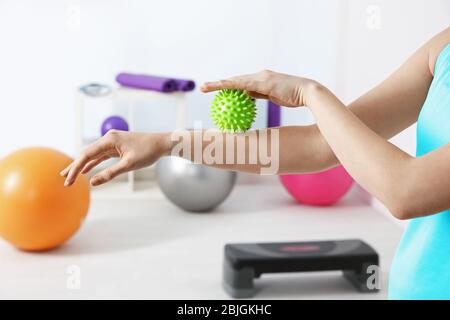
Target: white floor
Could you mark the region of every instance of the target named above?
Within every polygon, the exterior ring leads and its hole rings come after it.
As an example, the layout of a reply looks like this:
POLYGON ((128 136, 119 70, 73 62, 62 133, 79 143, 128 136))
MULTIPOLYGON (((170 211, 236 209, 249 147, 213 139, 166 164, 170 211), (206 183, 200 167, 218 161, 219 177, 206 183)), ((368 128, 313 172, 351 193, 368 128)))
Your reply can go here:
POLYGON ((145 191, 145 195, 128 201, 123 198, 108 199, 100 192, 96 192, 88 218, 77 235, 61 248, 45 253, 25 253, 16 250, 4 241, 0 241, 0 298, 22 298, 63 299, 78 298, 197 299, 228 299, 221 286, 221 271, 223 244, 231 242, 256 242, 318 240, 360 238, 371 244, 380 254, 383 276, 381 292, 377 294, 360 294, 337 272, 274 275, 255 280, 258 291, 256 298, 311 299, 386 299, 387 274, 401 231, 400 227, 350 194, 334 207, 322 208, 297 205, 277 181, 264 184, 238 184, 229 199, 214 212, 207 214, 194 214, 181 211, 166 200, 157 188, 145 191))

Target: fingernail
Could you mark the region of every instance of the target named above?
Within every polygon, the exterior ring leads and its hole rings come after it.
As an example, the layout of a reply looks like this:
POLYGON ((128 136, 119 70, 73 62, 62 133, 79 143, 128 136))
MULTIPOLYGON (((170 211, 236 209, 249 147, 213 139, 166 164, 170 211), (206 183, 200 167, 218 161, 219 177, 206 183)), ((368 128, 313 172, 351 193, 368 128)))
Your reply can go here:
POLYGON ((68 181, 66 180, 65 179, 64 186, 66 187, 70 186, 69 185, 68 181))

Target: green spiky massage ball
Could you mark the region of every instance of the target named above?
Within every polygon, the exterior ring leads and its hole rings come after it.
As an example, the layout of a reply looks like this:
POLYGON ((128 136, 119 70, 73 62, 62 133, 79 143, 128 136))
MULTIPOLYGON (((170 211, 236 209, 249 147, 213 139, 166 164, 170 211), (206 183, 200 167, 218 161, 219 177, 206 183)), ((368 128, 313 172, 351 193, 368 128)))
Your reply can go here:
POLYGON ((220 130, 230 132, 244 132, 248 130, 254 122, 256 115, 256 105, 254 99, 241 90, 235 89, 222 89, 215 97, 212 102, 211 109, 211 117, 214 123, 220 130))

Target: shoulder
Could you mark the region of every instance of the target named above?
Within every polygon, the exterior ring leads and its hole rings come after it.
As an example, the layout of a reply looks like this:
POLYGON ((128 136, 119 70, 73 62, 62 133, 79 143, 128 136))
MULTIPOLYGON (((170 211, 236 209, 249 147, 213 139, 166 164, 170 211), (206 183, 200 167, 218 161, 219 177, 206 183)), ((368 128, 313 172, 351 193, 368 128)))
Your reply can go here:
POLYGON ((433 37, 428 43, 428 63, 431 74, 434 74, 435 64, 439 56, 442 51, 450 42, 450 27, 449 27, 444 30, 438 34, 433 37))

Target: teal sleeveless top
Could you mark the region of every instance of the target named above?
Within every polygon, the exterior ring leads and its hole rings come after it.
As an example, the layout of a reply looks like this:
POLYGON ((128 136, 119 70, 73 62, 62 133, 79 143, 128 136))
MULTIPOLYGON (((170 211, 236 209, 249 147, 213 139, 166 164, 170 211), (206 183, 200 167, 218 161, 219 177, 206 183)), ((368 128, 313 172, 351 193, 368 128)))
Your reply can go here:
MULTIPOLYGON (((391 269, 389 283, 389 298, 394 299, 450 299, 450 209, 430 216, 411 219, 400 243, 391 269)), ((427 96, 418 118, 417 127, 417 156, 421 156, 450 143, 450 43, 440 53, 435 64, 434 78, 432 82, 427 96)), ((442 179, 450 179, 449 172, 445 172, 442 179)), ((430 185, 430 191, 434 188, 430 185)))

